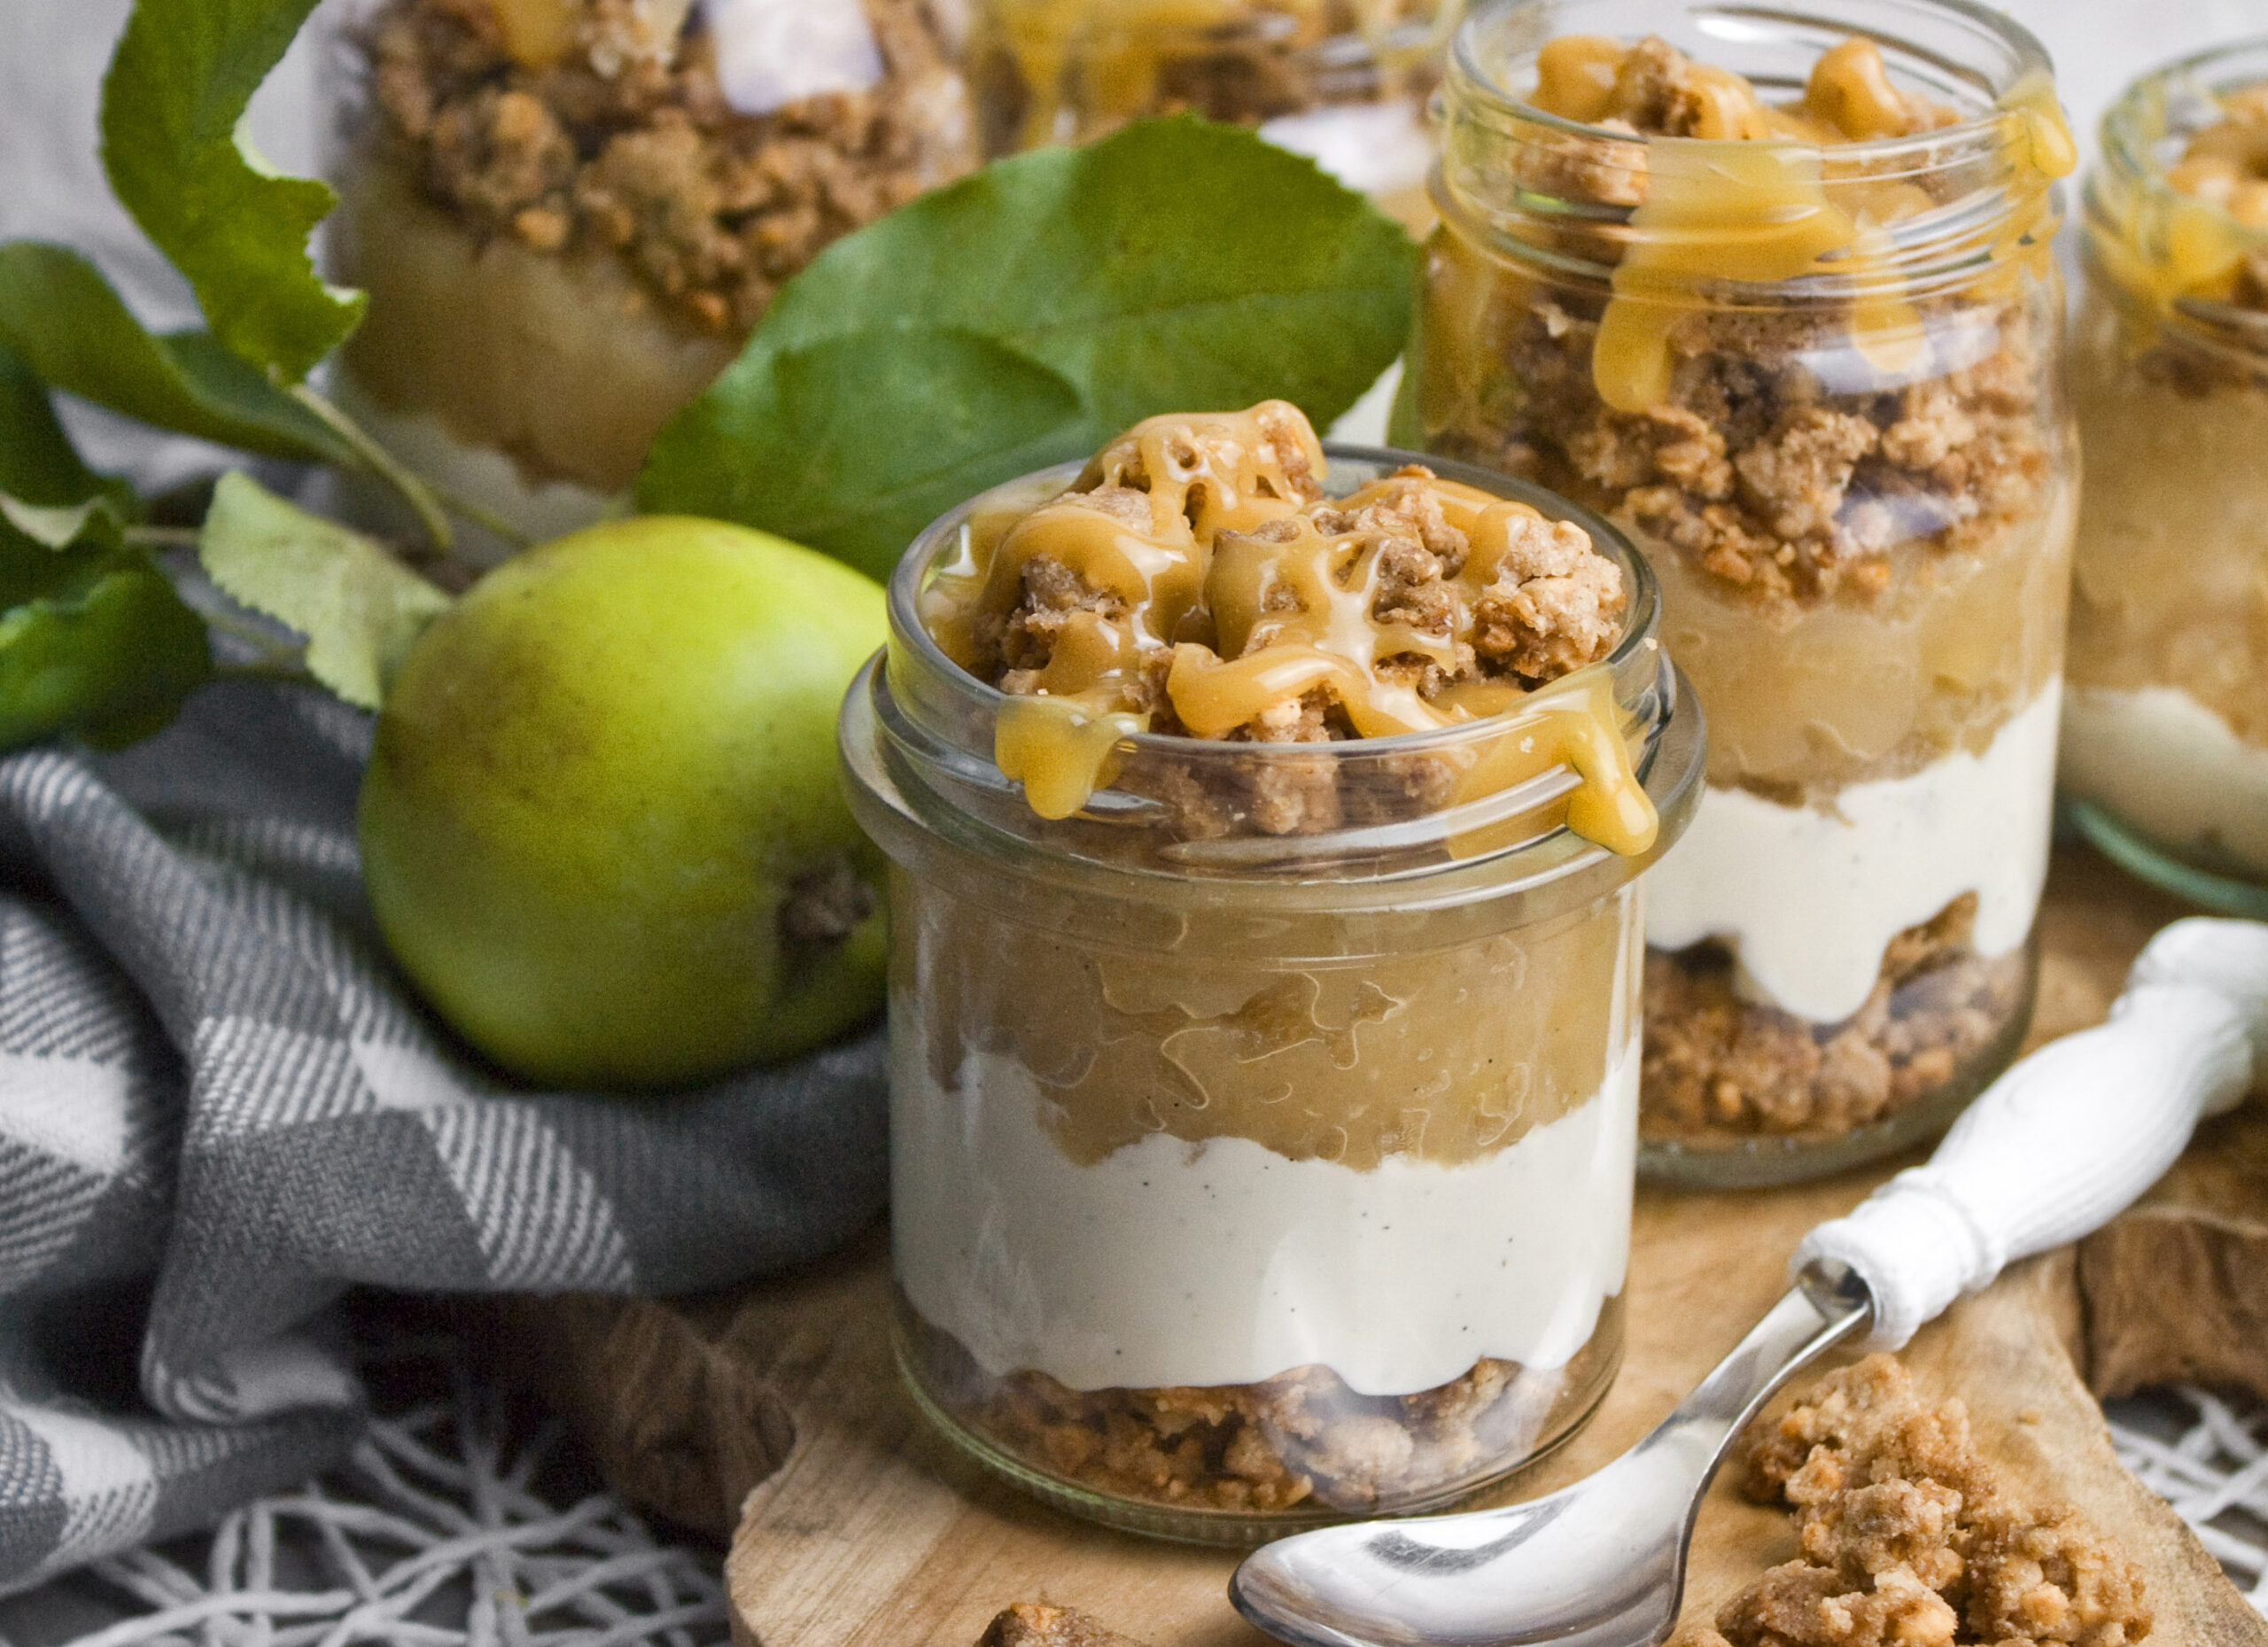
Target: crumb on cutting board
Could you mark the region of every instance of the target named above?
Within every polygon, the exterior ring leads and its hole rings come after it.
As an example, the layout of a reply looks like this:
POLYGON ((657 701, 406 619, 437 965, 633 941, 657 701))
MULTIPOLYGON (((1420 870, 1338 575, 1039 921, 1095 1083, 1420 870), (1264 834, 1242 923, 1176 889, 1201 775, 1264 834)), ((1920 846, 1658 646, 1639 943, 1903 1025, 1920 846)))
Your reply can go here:
POLYGON ((994 1618, 975 1647, 1143 1647, 1132 1638, 1107 1628, 1088 1615, 1071 1609, 1044 1603, 1022 1602, 1012 1604, 994 1618))
POLYGON ((2070 1505, 2023 1506, 2008 1501, 1971 1437, 1968 1411, 1961 1402, 1925 1402, 1896 1358, 1878 1354, 1822 1379, 1774 1428, 1751 1440, 1745 1491, 1760 1502, 1787 1503, 1796 1515, 1803 1557, 1771 1569, 1719 1608, 1713 1626, 1687 1626, 1671 1647, 2129 1647, 2151 1633, 2142 1573, 2070 1505))

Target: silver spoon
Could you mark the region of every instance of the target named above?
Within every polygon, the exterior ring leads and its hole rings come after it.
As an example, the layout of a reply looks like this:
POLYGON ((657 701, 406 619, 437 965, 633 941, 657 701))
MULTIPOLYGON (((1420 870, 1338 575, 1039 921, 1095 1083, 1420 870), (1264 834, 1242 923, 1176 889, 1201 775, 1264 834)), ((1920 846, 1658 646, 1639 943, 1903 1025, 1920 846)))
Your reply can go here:
POLYGON ((2165 928, 2138 959, 2108 1024, 2053 1044, 2014 1068, 1972 1106, 1926 1165, 1899 1175, 1848 1216, 1819 1227, 1797 1250, 1795 1285, 1686 1400, 1632 1450, 1583 1480, 1542 1498, 1505 1508, 1326 1528, 1286 1538, 1248 1556, 1230 1582, 1231 1601, 1252 1624, 1297 1647, 1654 1647, 1672 1632, 1682 1597, 1688 1546, 1702 1496, 1740 1429, 1799 1369, 1868 1325, 1869 1347, 1893 1349, 1961 1294, 1984 1287, 2010 1262, 2079 1239, 2130 1204, 2179 1157, 2201 1116, 2233 1107, 2268 1066, 2268 924, 2191 919, 2165 928))

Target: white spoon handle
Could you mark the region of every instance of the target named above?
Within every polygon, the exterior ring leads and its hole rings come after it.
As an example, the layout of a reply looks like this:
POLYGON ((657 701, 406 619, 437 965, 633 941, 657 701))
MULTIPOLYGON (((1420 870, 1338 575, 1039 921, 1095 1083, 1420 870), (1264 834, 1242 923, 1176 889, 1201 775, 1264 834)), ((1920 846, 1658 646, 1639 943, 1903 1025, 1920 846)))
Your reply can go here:
POLYGON ((2166 928, 2145 948, 2106 1024, 2053 1043, 2013 1067, 1968 1109, 1926 1164, 1898 1175, 1848 1216, 1818 1227, 1798 1247, 1790 1271, 1816 1260, 1849 1266, 1865 1281, 1876 1305, 1869 1348, 1897 1348, 1958 1297, 1987 1286, 2008 1263, 2088 1235, 2139 1198, 2179 1156, 2200 1118, 2234 1107, 2268 1066, 2268 923, 2190 918, 2166 928))

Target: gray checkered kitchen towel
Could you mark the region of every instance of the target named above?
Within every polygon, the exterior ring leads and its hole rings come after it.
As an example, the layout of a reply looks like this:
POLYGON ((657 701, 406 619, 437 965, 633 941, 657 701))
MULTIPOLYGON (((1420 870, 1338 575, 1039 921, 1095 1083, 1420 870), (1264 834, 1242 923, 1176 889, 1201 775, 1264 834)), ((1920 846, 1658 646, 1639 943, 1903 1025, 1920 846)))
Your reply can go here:
POLYGON ((880 1211, 886 1185, 882 1056, 875 1036, 695 1093, 640 1103, 504 1091, 458 1055, 389 970, 360 894, 353 813, 369 721, 315 692, 236 683, 207 689, 161 737, 114 757, 42 748, 0 759, 0 1590, 26 1587, 86 1559, 208 1521, 237 1500, 291 1484, 344 1452, 358 1427, 358 1387, 332 1306, 351 1284, 446 1292, 677 1291, 718 1285, 829 1248, 880 1211))

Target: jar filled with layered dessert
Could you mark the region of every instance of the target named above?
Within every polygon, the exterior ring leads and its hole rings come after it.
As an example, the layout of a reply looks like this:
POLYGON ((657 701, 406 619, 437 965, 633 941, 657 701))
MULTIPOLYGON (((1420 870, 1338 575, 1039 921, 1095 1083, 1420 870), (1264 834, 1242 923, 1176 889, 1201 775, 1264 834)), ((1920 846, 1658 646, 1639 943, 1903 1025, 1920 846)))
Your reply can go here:
POLYGON ((411 468, 532 537, 547 537, 594 519, 631 485, 657 431, 731 361, 777 291, 835 239, 978 163, 975 108, 959 66, 963 43, 943 0, 354 0, 332 38, 340 139, 332 168, 343 201, 325 230, 330 273, 369 293, 368 318, 344 350, 337 395, 348 410, 411 468))
POLYGON ((2076 486, 2076 450, 2061 379, 2062 296, 2049 247, 2073 151, 2038 43, 1996 12, 1931 0, 1823 0, 1798 15, 1658 0, 1517 0, 1477 12, 1460 34, 1445 86, 1447 129, 1418 337, 1395 427, 1406 444, 1542 482, 1606 516, 1647 553, 1662 587, 1664 642, 1693 682, 1709 723, 1707 785, 1688 839, 1650 882, 1642 1171, 1669 1180, 1735 1186, 1805 1177, 1886 1153, 1940 1127, 2010 1059, 2024 1031, 2036 981, 2031 933, 2047 870, 2076 486))
POLYGON ((1324 1519, 1425 1509, 1489 1483, 1572 1433, 1604 1393, 1618 1363, 1633 1190, 1643 936, 1639 877, 1680 832, 1700 783, 1699 723, 1657 640, 1651 577, 1612 526, 1534 486, 1371 451, 1324 448, 1296 409, 1272 402, 1241 414, 1153 419, 1095 456, 995 490, 947 517, 914 545, 892 585, 889 651, 851 690, 842 735, 855 810, 892 860, 892 1213, 901 1362, 920 1402, 951 1437, 991 1468, 1074 1512, 1169 1536, 1238 1542, 1324 1519))
POLYGON ((2073 818, 2088 836, 2126 866, 2177 892, 2230 913, 2268 917, 2268 41, 2255 41, 2181 61, 2136 82, 2109 110, 2085 193, 2086 284, 2073 346, 2072 384, 2089 470, 2079 524, 2062 773, 2073 818))
POLYGON ((1425 112, 1463 0, 977 0, 970 58, 989 149, 997 154, 1098 136, 1137 117, 1180 112, 1257 128, 1269 139, 1304 155, 1403 217, 1430 216, 1423 185, 1435 150, 1425 112))

